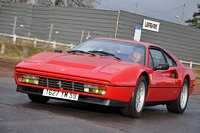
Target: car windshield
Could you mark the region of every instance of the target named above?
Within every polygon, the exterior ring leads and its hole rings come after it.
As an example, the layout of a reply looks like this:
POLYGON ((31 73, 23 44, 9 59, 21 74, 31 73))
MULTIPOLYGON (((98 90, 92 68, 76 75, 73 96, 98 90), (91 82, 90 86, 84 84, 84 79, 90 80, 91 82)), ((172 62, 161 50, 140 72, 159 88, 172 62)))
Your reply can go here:
POLYGON ((68 53, 74 53, 78 51, 79 53, 83 54, 83 53, 102 56, 107 56, 112 57, 128 62, 133 62, 137 63, 144 64, 144 60, 145 46, 139 44, 135 44, 127 42, 116 41, 112 40, 90 39, 92 40, 89 40, 80 44, 74 48, 69 51, 68 53), (139 57, 141 61, 140 62, 136 62, 133 58, 134 58, 134 55, 136 56, 135 57, 138 56, 138 59, 139 57), (139 51, 140 56, 138 55, 133 54, 135 53, 133 52, 138 52, 139 51))

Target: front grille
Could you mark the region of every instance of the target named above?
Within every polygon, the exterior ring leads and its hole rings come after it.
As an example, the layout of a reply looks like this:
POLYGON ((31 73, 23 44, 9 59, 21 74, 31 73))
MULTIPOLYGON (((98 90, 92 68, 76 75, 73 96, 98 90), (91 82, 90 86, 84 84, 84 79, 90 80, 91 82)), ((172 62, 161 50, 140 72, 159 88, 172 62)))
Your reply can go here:
POLYGON ((47 78, 39 78, 39 82, 38 85, 48 87, 54 88, 58 88, 60 89, 62 88, 64 90, 70 90, 82 92, 84 91, 84 85, 81 83, 74 82, 68 81, 59 80, 47 78))

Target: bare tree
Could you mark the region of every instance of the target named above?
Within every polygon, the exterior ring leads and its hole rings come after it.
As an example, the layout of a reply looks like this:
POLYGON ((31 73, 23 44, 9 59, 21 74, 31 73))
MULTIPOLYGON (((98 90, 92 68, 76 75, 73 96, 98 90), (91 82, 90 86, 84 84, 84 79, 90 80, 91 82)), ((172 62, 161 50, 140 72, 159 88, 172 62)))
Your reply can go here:
POLYGON ((15 2, 27 4, 25 3, 32 3, 30 2, 34 1, 34 4, 41 5, 47 5, 62 6, 74 7, 89 8, 96 8, 97 5, 101 3, 101 0, 0 0, 0 1, 9 2, 15 2))
POLYGON ((97 4, 100 4, 101 0, 55 0, 55 1, 54 5, 57 6, 62 5, 60 6, 64 5, 62 6, 75 7, 90 8, 94 8, 97 4))

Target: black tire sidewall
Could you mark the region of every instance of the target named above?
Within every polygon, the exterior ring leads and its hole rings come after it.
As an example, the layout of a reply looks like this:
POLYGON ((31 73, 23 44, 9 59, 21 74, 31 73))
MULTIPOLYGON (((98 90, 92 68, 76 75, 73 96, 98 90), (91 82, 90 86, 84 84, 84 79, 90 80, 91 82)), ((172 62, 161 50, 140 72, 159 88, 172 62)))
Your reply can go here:
POLYGON ((48 97, 46 97, 38 95, 32 94, 28 94, 29 99, 34 102, 39 103, 46 103, 51 99, 48 97))

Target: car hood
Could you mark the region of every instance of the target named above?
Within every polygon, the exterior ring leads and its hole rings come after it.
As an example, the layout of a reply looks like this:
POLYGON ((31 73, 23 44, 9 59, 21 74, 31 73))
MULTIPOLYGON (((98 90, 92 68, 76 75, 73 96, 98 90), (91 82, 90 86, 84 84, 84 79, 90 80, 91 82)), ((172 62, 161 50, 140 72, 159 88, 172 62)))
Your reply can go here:
MULTIPOLYGON (((132 69, 138 65, 132 63, 124 62, 120 60, 111 57, 101 56, 95 56, 84 54, 65 54, 48 52, 44 52, 33 56, 27 59, 20 63, 15 67, 15 71, 19 71, 25 69, 30 71, 41 72, 49 73, 53 74, 53 73, 71 76, 75 77, 79 77, 91 79, 100 80, 111 82, 111 80, 116 80, 116 76, 116 75, 121 76, 121 78, 125 79, 127 78, 122 75, 130 75, 130 69, 132 69)), ((120 79, 118 78, 117 78, 118 81, 120 79)))

